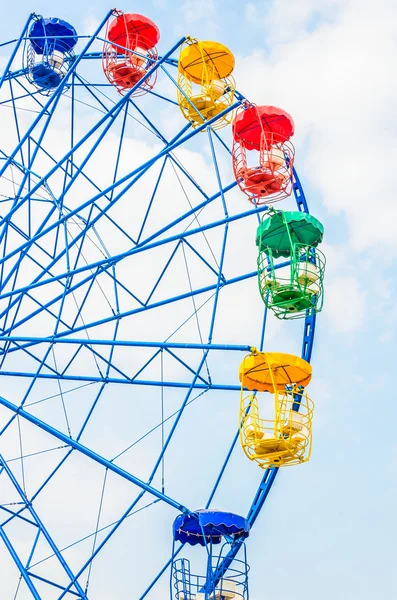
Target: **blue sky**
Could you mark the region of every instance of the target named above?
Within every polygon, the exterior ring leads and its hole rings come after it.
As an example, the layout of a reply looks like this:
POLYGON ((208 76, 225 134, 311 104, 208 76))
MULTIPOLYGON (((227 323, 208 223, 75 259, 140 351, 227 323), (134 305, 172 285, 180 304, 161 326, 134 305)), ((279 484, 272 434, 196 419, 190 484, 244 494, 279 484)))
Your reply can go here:
MULTIPOLYGON (((397 530, 395 511, 397 499, 397 445, 395 433, 397 414, 394 388, 397 281, 395 267, 397 244, 394 224, 397 214, 394 192, 397 123, 395 113, 397 82, 395 72, 397 9, 391 0, 379 0, 375 7, 367 0, 326 0, 320 4, 314 0, 285 0, 242 2, 219 0, 200 0, 194 3, 166 0, 148 1, 119 6, 126 11, 140 12, 155 20, 161 30, 160 54, 186 34, 222 42, 235 52, 237 88, 256 104, 274 104, 287 110, 295 118, 296 165, 312 212, 325 226, 324 251, 329 262, 325 282, 325 307, 317 323, 310 394, 316 404, 313 457, 308 464, 281 472, 247 545, 251 574, 250 597, 254 600, 265 598, 307 600, 366 600, 391 597, 395 588, 393 573, 397 530)), ((253 466, 237 458, 218 501, 227 504, 233 495, 234 506, 244 512, 249 507, 260 472, 254 473, 253 466)), ((102 0, 90 4, 69 0, 56 15, 71 22, 78 31, 91 31, 110 7, 102 0)), ((39 0, 14 10, 10 2, 2 11, 0 39, 4 40, 17 35, 30 11, 53 17, 54 3, 39 0)), ((301 324, 282 323, 282 328, 273 324, 268 349, 300 353, 301 324)), ((223 403, 224 423, 237 421, 237 405, 223 403)), ((168 512, 158 534, 163 542, 171 533, 168 521, 173 514, 168 512)), ((122 577, 129 565, 121 560, 119 576, 116 564, 108 576, 122 577)), ((115 595, 108 600, 125 600, 115 585, 115 595)), ((156 547, 148 548, 156 561, 156 547)), ((122 536, 117 543, 121 546, 128 541, 122 536)), ((107 412, 98 423, 102 428, 107 412)), ((251 339, 242 339, 239 343, 251 343, 251 339)))

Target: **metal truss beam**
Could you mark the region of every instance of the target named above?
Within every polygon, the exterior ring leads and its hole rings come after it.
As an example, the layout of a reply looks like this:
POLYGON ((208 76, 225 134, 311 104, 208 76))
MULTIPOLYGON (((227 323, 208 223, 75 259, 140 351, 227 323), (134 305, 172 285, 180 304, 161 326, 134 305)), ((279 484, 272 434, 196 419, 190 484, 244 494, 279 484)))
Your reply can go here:
POLYGON ((74 338, 35 337, 5 336, 0 336, 0 341, 15 342, 29 342, 33 344, 46 343, 52 343, 75 344, 86 346, 100 345, 105 346, 142 347, 170 349, 214 350, 229 351, 238 351, 249 352, 253 347, 249 345, 217 344, 213 343, 209 344, 167 342, 147 341, 125 340, 113 340, 74 338))
POLYGON ((159 499, 181 512, 189 513, 190 511, 182 504, 171 498, 155 488, 147 484, 143 481, 92 450, 26 411, 2 397, 0 397, 0 405, 4 406, 16 415, 33 424, 41 429, 92 460, 137 486, 146 492, 159 499))
MULTIPOLYGON (((190 382, 154 380, 149 380, 134 378, 133 379, 112 377, 106 375, 102 376, 86 375, 87 376, 67 374, 18 371, 1 370, 1 376, 8 377, 26 378, 34 380, 52 380, 97 383, 115 384, 174 388, 189 389, 191 386, 190 382)), ((201 390, 234 391, 240 391, 241 385, 231 385, 219 383, 197 383, 193 385, 193 389, 201 390)))

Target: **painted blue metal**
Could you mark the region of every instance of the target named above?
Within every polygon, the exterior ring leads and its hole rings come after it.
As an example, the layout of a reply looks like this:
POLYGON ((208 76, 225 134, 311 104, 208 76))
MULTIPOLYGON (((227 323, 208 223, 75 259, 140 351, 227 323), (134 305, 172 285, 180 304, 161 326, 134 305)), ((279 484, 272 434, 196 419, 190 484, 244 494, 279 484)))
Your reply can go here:
POLYGON ((58 439, 113 472, 141 488, 145 491, 173 507, 182 512, 189 512, 189 510, 184 506, 146 483, 93 451, 65 434, 17 406, 0 396, 0 404, 21 417, 34 424, 47 433, 58 439))
MULTIPOLYGON (((150 379, 139 379, 134 376, 133 378, 123 377, 110 377, 103 375, 93 376, 95 375, 74 375, 63 373, 49 373, 18 371, 10 371, 2 370, 1 375, 5 377, 24 378, 35 380, 52 380, 99 383, 128 385, 160 387, 186 389, 190 389, 191 384, 187 382, 175 381, 176 380, 165 381, 150 379)), ((207 389, 222 391, 240 391, 240 386, 236 385, 219 383, 195 383, 193 387, 198 390, 209 390, 207 389)), ((44 363, 39 364, 42 367, 44 363)))
MULTIPOLYGON (((51 97, 44 98, 24 84, 26 69, 15 68, 17 54, 34 15, 30 15, 20 37, 14 39, 12 52, 0 81, 2 92, 1 106, 10 105, 16 142, 10 155, 0 149, 0 175, 8 177, 11 169, 19 174, 12 193, 0 205, 0 375, 28 382, 17 405, 0 397, 0 405, 12 415, 0 432, 4 433, 19 417, 60 440, 67 450, 28 498, 5 458, 0 458, 0 475, 6 471, 23 502, 12 509, 4 505, 0 509, 5 519, 0 525, 0 535, 33 598, 42 599, 33 580, 59 590, 59 600, 67 596, 88 598, 88 578, 85 591, 78 581, 146 493, 182 512, 189 509, 164 493, 164 472, 161 491, 151 484, 162 465, 194 392, 221 391, 238 393, 240 385, 218 382, 211 373, 208 359, 212 352, 250 352, 249 345, 213 343, 222 288, 256 278, 256 271, 230 276, 226 271, 229 225, 247 219, 258 219, 267 206, 255 207, 238 213, 232 212, 228 194, 237 184, 223 181, 222 160, 230 160, 230 148, 220 133, 211 129, 213 122, 246 101, 243 95, 236 91, 235 104, 213 119, 194 130, 188 122, 173 136, 164 135, 158 123, 158 111, 149 112, 150 105, 175 107, 175 95, 151 90, 147 104, 131 98, 139 83, 115 101, 109 83, 87 81, 79 69, 101 59, 101 53, 88 51, 95 39, 101 41, 100 32, 110 15, 110 11, 92 36, 79 36, 85 47, 70 63, 66 77, 51 97), (134 499, 74 575, 50 536, 47 541, 70 581, 65 587, 48 575, 33 573, 35 552, 41 535, 50 535, 33 507, 55 475, 59 474, 72 452, 79 453, 141 489, 134 499), (168 388, 186 390, 177 411, 161 421, 172 420, 146 482, 82 444, 80 440, 109 384, 143 386, 163 391, 168 388), (193 304, 190 317, 198 320, 199 310, 195 300, 201 296, 208 305, 208 327, 198 335, 199 342, 160 341, 125 339, 123 326, 129 318, 182 303, 188 300, 193 304), (76 435, 67 434, 28 411, 29 401, 38 384, 57 381, 68 427, 68 415, 63 403, 64 381, 97 384, 97 390, 76 435), (188 292, 158 294, 181 250, 190 252, 212 278, 200 286, 189 276, 188 292), (172 202, 172 198, 159 197, 170 167, 174 171, 175 185, 192 189, 198 198, 181 214, 172 216, 150 229, 151 220, 160 202, 172 202), (135 233, 130 234, 121 219, 114 215, 115 207, 128 192, 137 190, 156 164, 158 170, 151 183, 149 196, 135 233), (133 257, 144 259, 150 252, 161 251, 163 260, 145 295, 124 278, 121 268, 133 257), (201 147, 203 138, 207 144, 217 189, 209 192, 184 165, 178 150, 201 147), (131 170, 122 172, 122 163, 132 123, 140 125, 156 144, 153 154, 131 170), (48 138, 60 106, 65 102, 64 87, 69 86, 70 115, 66 132, 68 143, 61 159, 52 156, 48 138), (5 527, 17 519, 37 529, 27 561, 23 563, 5 527), (111 135, 118 136, 117 150, 108 166, 111 182, 101 183, 88 167, 111 135), (191 378, 185 381, 173 378, 145 376, 144 370, 161 358, 168 357, 191 378), (153 350, 138 367, 131 368, 118 364, 116 356, 121 349, 153 350), (79 94, 84 92, 94 115, 87 132, 78 135, 79 94), (25 128, 19 113, 20 102, 30 100, 38 112, 25 128), (109 309, 99 316, 89 312, 90 301, 97 294, 105 296, 109 309), (115 253, 103 229, 105 223, 127 243, 115 253), (88 351, 93 365, 82 374, 72 369, 88 351), (49 319, 51 330, 30 333, 29 326, 41 320, 49 319), (220 246, 215 255, 205 234, 217 229, 220 246), (197 220, 204 210, 218 206, 222 216, 197 220), (58 362, 56 353, 62 349, 72 349, 66 362, 58 362), (75 185, 83 182, 91 191, 80 199, 75 185), (98 252, 86 258, 88 244, 95 245, 98 252), (210 252, 206 254, 199 243, 204 237, 210 252), (46 165, 44 172, 39 163, 44 156, 46 165), (71 299, 77 304, 69 316, 71 299), (17 361, 19 357, 28 361, 27 366, 17 361), (26 210, 26 226, 20 221, 26 210), (99 337, 104 325, 108 334, 99 337), (9 98, 4 101, 7 85, 9 89, 9 98), (40 202, 40 218, 36 208, 40 202), (126 297, 134 304, 125 304, 126 297)), ((257 519, 279 471, 272 469, 265 472, 247 516, 251 527, 257 519)), ((185 38, 180 40, 152 66, 145 78, 155 70, 175 87, 178 83, 168 69, 179 66, 174 55, 185 38)), ((305 319, 302 355, 308 361, 312 355, 316 314, 308 314, 305 319)), ((234 436, 208 498, 208 508, 221 484, 238 439, 238 432, 234 436)), ((217 567, 214 580, 221 578, 238 553, 241 544, 237 541, 217 567)), ((305 195, 295 169, 293 190, 299 210, 308 211, 305 195)), ((139 598, 146 597, 182 549, 180 545, 139 598)), ((267 313, 265 309, 259 347, 264 345, 267 313)), ((24 470, 22 447, 20 462, 24 470)))
POLYGON ((16 565, 32 596, 36 600, 42 600, 42 598, 39 594, 30 577, 18 554, 12 544, 9 538, 5 532, 3 526, 0 525, 0 536, 16 565))
MULTIPOLYGON (((79 584, 75 579, 75 577, 53 540, 48 531, 43 524, 35 510, 25 494, 4 458, 0 454, 0 463, 22 501, 26 509, 29 513, 43 536, 52 550, 66 574, 74 586, 78 595, 83 599, 88 600, 86 595, 79 584)), ((33 576, 25 567, 22 575, 31 590, 33 589, 33 586, 29 585, 28 580, 33 576)), ((37 532, 27 565, 30 561, 35 547, 37 543, 38 535, 37 532)), ((21 562, 16 558, 15 553, 11 553, 19 569, 21 562)), ((5 537, 4 527, 3 523, 1 528, 5 537)), ((61 586, 58 587, 61 589, 66 589, 61 586)))
POLYGON ((297 173, 295 167, 293 169, 293 190, 295 198, 299 211, 309 213, 309 210, 305 194, 297 173))
MULTIPOLYGON (((121 254, 94 262, 75 269, 69 272, 67 271, 42 281, 34 281, 30 285, 15 289, 9 292, 1 292, 0 299, 20 294, 32 289, 81 273, 98 268, 104 268, 113 265, 130 256, 153 249, 160 246, 193 236, 197 234, 247 217, 251 215, 255 215, 266 211, 267 207, 262 206, 219 220, 177 234, 168 238, 163 238, 155 242, 149 243, 153 239, 159 236, 176 224, 184 220, 196 211, 207 205, 209 201, 213 201, 219 197, 221 193, 217 193, 207 201, 192 209, 181 218, 174 223, 168 226, 133 248, 121 254)), ((14 255, 14 251, 4 259, 0 259, 0 264, 14 255)), ((234 183, 226 187, 230 189, 234 188, 236 184, 234 183)))
POLYGON ((204 343, 174 342, 140 341, 136 340, 98 339, 90 338, 92 339, 56 337, 57 338, 40 337, 0 336, 0 342, 4 341, 11 342, 28 342, 32 344, 43 343, 62 343, 66 344, 110 346, 135 347, 160 348, 167 349, 182 349, 205 350, 238 351, 249 352, 252 346, 246 345, 204 343))

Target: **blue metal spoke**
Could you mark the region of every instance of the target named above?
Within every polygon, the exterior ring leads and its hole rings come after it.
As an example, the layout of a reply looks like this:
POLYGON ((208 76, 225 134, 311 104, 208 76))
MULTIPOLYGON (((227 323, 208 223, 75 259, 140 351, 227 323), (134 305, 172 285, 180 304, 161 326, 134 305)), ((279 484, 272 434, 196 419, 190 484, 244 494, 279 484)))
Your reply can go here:
MULTIPOLYGON (((190 387, 189 383, 178 381, 164 381, 156 380, 136 379, 135 376, 131 379, 111 377, 103 375, 104 376, 83 375, 61 374, 40 373, 21 371, 10 371, 4 370, 1 374, 8 377, 19 377, 37 380, 55 380, 59 379, 67 381, 92 382, 120 384, 144 386, 164 387, 186 389, 190 387)), ((205 384, 195 383, 194 386, 197 389, 207 389, 229 391, 240 391, 241 386, 218 383, 205 384)), ((0 434, 5 430, 3 429, 0 434)))
MULTIPOLYGON (((72 438, 70 438, 55 428, 2 397, 0 397, 0 404, 7 408, 15 414, 18 414, 27 421, 41 428, 42 430, 72 447, 84 455, 142 489, 152 495, 168 504, 179 511, 189 513, 189 511, 184 505, 169 497, 115 464, 101 456, 72 438)), ((188 386, 193 389, 192 385, 188 386)))
POLYGON ((110 340, 89 338, 88 340, 83 338, 49 337, 5 336, 0 335, 0 341, 6 341, 22 343, 27 342, 27 346, 20 346, 23 348, 42 343, 51 343, 55 345, 59 343, 68 344, 75 344, 84 346, 103 345, 107 346, 140 347, 171 349, 184 349, 203 350, 208 349, 212 350, 233 351, 238 351, 249 352, 253 346, 246 345, 193 343, 188 342, 187 343, 146 341, 128 340, 108 339, 110 340))

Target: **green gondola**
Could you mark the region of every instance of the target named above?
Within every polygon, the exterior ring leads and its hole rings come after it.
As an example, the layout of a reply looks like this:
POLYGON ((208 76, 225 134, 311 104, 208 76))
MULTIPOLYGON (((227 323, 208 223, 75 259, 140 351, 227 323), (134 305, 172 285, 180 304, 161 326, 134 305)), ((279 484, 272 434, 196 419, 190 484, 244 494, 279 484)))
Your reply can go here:
POLYGON ((263 300, 268 308, 272 310, 277 317, 283 319, 299 318, 305 315, 308 310, 319 312, 323 305, 323 282, 325 263, 325 258, 322 252, 317 249, 318 244, 322 241, 324 229, 322 224, 313 216, 303 212, 293 211, 277 211, 271 210, 269 215, 264 218, 257 231, 256 242, 259 251, 258 258, 258 277, 259 289, 263 300))

